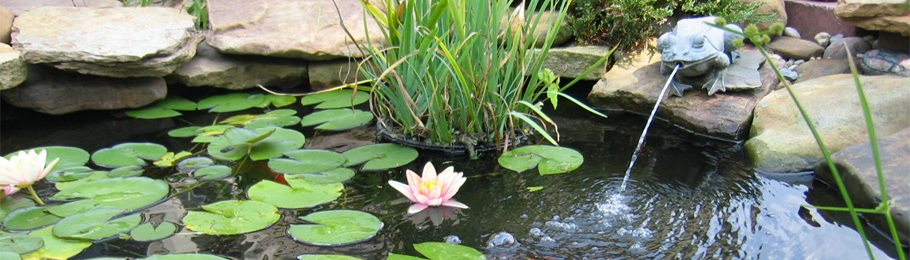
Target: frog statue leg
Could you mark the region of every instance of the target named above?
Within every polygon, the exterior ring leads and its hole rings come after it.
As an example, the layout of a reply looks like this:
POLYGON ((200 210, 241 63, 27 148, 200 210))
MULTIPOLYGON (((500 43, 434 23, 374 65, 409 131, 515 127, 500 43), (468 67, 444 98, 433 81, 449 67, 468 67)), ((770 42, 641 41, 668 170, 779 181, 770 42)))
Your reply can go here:
POLYGON ((731 64, 730 57, 723 53, 717 55, 711 64, 716 68, 713 78, 709 80, 702 87, 703 89, 707 89, 709 96, 719 91, 726 92, 726 89, 724 79, 726 72, 727 67, 731 64))
MULTIPOLYGON (((670 96, 677 96, 682 97, 685 90, 692 88, 692 85, 682 83, 675 79, 675 77, 670 79, 670 88, 669 92, 670 96)), ((675 64, 662 63, 660 69, 662 74, 666 75, 671 74, 674 68, 675 68, 675 64)))

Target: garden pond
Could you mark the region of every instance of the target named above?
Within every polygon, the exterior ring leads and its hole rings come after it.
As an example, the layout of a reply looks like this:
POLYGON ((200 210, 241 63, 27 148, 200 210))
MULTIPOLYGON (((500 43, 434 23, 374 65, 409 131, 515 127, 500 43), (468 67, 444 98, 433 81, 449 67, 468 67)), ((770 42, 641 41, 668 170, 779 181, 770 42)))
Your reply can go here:
MULTIPOLYGON (((187 212, 201 212, 203 206, 226 200, 249 200, 252 187, 264 180, 279 181, 280 174, 270 169, 267 161, 214 162, 232 167, 232 177, 211 180, 169 167, 146 165, 141 175, 166 181, 170 188, 167 199, 137 210, 144 223, 174 223, 177 233, 160 240, 142 241, 123 235, 94 241, 70 257, 75 260, 100 257, 139 258, 162 254, 203 253, 234 259, 294 259, 307 254, 347 255, 363 259, 384 259, 389 253, 422 256, 413 246, 425 242, 451 242, 479 250, 489 259, 859 259, 868 257, 848 215, 800 207, 804 204, 843 206, 836 191, 804 174, 779 176, 755 173, 744 154, 740 143, 715 139, 687 132, 658 120, 652 128, 625 191, 619 191, 628 162, 644 124, 644 116, 618 113, 605 120, 567 106, 556 113, 562 146, 578 150, 584 157, 584 164, 569 173, 541 175, 536 168, 519 173, 500 166, 495 155, 485 154, 476 160, 421 150, 419 157, 400 167, 376 171, 363 171, 352 165, 355 175, 340 186, 338 197, 303 207, 278 209, 275 222, 242 234, 207 234, 185 228, 187 212), (440 170, 451 165, 468 178, 454 199, 471 207, 467 209, 432 207, 411 216, 406 213, 411 202, 386 183, 390 180, 405 181, 405 169, 418 172, 430 161, 440 170), (335 246, 312 245, 289 233, 289 229, 310 223, 299 217, 333 210, 355 210, 371 214, 383 223, 375 235, 364 240, 335 246)), ((235 115, 265 113, 263 107, 219 114, 200 111, 184 112, 184 116, 159 119, 136 119, 117 112, 87 111, 61 116, 39 114, 3 104, 0 155, 43 146, 75 146, 90 153, 122 143, 156 143, 172 151, 206 151, 186 137, 171 137, 168 131, 192 125, 208 125, 235 115)), ((319 131, 297 124, 284 127, 298 131, 306 137, 306 148, 320 148, 341 152, 376 142, 373 124, 339 132, 319 131)), ((891 259, 895 254, 891 243, 880 236, 872 236, 876 259, 891 259)), ((43 180, 36 185, 39 195, 47 200, 58 192, 53 185, 43 180)), ((315 109, 295 103, 289 106, 304 117, 315 109)), ((98 171, 105 168, 88 162, 89 167, 98 171)), ((24 190, 11 198, 26 198, 24 190)))

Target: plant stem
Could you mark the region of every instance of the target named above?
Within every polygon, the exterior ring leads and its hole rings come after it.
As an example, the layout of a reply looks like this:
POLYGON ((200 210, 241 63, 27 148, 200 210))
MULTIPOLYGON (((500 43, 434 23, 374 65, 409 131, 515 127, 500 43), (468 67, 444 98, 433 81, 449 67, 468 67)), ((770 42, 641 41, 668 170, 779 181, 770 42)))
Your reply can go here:
POLYGON ((33 199, 38 205, 43 206, 46 204, 40 198, 37 194, 32 185, 28 185, 30 186, 27 186, 27 189, 31 195, 33 199))

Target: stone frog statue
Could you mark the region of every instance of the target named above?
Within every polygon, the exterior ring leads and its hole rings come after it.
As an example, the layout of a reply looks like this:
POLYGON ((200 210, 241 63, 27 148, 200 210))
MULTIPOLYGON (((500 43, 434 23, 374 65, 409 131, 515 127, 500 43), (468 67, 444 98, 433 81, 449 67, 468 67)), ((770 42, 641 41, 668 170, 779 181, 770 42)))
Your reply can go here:
MULTIPOLYGON (((714 72, 712 77, 701 87, 708 90, 708 96, 720 91, 726 91, 724 84, 724 78, 727 67, 738 57, 738 53, 734 52, 733 40, 743 36, 706 24, 715 22, 715 16, 685 19, 680 20, 674 29, 660 36, 658 40, 658 51, 662 54, 661 69, 662 74, 670 74, 676 65, 680 66, 678 74, 685 77, 697 77, 707 75, 714 72)), ((682 96, 683 92, 693 86, 683 83, 674 78, 671 83, 670 95, 682 96)), ((743 32, 739 26, 728 24, 724 27, 737 31, 743 32)))

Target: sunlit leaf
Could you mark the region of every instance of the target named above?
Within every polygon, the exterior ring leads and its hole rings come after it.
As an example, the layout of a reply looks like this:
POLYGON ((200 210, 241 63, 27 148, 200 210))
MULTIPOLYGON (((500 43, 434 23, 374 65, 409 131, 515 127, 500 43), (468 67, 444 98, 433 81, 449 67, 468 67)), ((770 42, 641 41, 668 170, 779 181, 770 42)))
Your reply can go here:
POLYGON ((182 151, 176 154, 172 152, 168 152, 158 160, 153 163, 155 165, 161 167, 172 167, 176 161, 181 160, 181 159, 189 156, 193 154, 187 151, 182 151))
MULTIPOLYGON (((52 162, 54 159, 59 158, 58 162, 54 169, 63 169, 71 167, 83 166, 88 162, 90 157, 89 153, 82 149, 73 147, 59 146, 48 146, 44 147, 40 147, 24 150, 22 151, 28 152, 28 150, 35 150, 36 153, 40 153, 41 150, 47 150, 47 156, 46 165, 52 162)), ((4 158, 9 159, 13 156, 18 154, 19 150, 5 155, 4 158)))
POLYGON ((170 186, 165 181, 152 179, 145 177, 130 177, 128 178, 112 178, 96 180, 77 184, 66 188, 54 195, 51 199, 61 200, 80 199, 48 207, 48 211, 59 216, 68 216, 100 207, 116 207, 130 211, 146 207, 160 201, 168 194, 170 186))
POLYGON ((265 100, 264 94, 255 94, 251 95, 246 93, 232 93, 230 94, 220 95, 207 98, 200 100, 197 104, 197 108, 200 110, 207 109, 211 112, 230 112, 248 109, 262 104, 265 100))
POLYGON ((210 126, 203 127, 198 130, 199 132, 196 137, 191 142, 198 143, 209 143, 214 141, 218 138, 223 135, 226 130, 236 127, 232 125, 212 125, 210 126))
POLYGON ((44 241, 39 237, 29 235, 21 234, 5 234, 0 236, 0 252, 14 252, 18 254, 24 254, 32 252, 37 250, 44 246, 44 241))
POLYGON ((250 149, 250 144, 245 142, 244 137, 239 134, 233 137, 234 141, 227 137, 227 134, 220 137, 210 144, 207 149, 209 154, 216 158, 228 160, 238 160, 246 156, 248 149, 250 152, 249 157, 254 160, 262 160, 281 156, 285 152, 301 148, 305 142, 305 137, 300 132, 288 129, 272 127, 264 127, 252 130, 244 129, 236 131, 239 133, 249 131, 261 135, 272 132, 268 137, 254 143, 250 149))
POLYGON ((378 218, 366 212, 351 210, 329 210, 309 214, 300 218, 313 224, 291 225, 288 231, 295 240, 310 244, 324 246, 336 246, 345 245, 367 240, 371 238, 382 228, 383 224, 378 218))
POLYGON ((527 187, 527 190, 530 192, 534 192, 542 190, 545 187, 539 186, 534 186, 530 187, 527 187))
POLYGON ((346 181, 350 179, 355 175, 355 171, 348 168, 343 168, 343 167, 327 171, 315 173, 302 174, 298 175, 286 175, 286 178, 302 178, 310 182, 318 184, 339 183, 346 181))
POLYGON ((349 89, 343 89, 339 90, 309 95, 302 97, 301 100, 302 105, 320 104, 314 108, 321 109, 327 109, 351 107, 355 105, 361 104, 369 100, 369 94, 363 91, 359 91, 355 94, 353 90, 349 89))
POLYGON ((76 166, 57 170, 58 167, 46 176, 47 180, 55 182, 64 182, 78 180, 90 176, 92 173, 93 169, 85 166, 76 166))
POLYGON ((127 116, 144 119, 151 119, 175 117, 183 114, 175 110, 188 111, 196 110, 196 103, 181 97, 169 96, 162 100, 156 102, 150 105, 137 110, 128 111, 124 112, 127 116))
POLYGON ((17 209, 11 212, 3 219, 3 223, 7 230, 29 230, 38 228, 53 224, 62 219, 61 217, 52 214, 46 211, 44 207, 28 207, 17 209))
POLYGON ((475 249, 465 246, 452 244, 441 242, 423 242, 425 243, 415 244, 414 248, 423 255, 431 260, 456 259, 463 259, 468 260, 472 259, 483 260, 487 259, 484 254, 475 249))
POLYGON ((223 165, 213 165, 197 170, 193 172, 193 176, 197 178, 201 178, 202 180, 206 180, 222 178, 227 176, 231 174, 232 170, 230 167, 223 165))
POLYGON ((21 208, 32 207, 37 204, 31 199, 19 196, 10 196, 3 200, 0 204, 0 220, 2 220, 11 212, 17 209, 21 208))
POLYGON ((300 260, 362 260, 361 258, 351 257, 352 256, 336 255, 315 255, 310 254, 306 255, 299 255, 297 258, 300 260))
POLYGON ((199 211, 189 211, 183 219, 183 223, 187 229, 208 234, 218 235, 223 234, 238 234, 256 231, 266 228, 279 220, 280 216, 276 207, 270 204, 257 201, 235 200, 228 200, 201 206, 205 212, 199 211))
POLYGON ((303 179, 289 178, 285 178, 288 184, 287 186, 270 180, 263 180, 256 184, 250 187, 247 193, 250 199, 265 202, 274 205, 280 208, 300 208, 309 207, 330 202, 341 196, 341 191, 344 187, 341 183, 327 184, 314 184, 303 179))
POLYGON ((29 232, 28 235, 39 237, 44 241, 44 247, 30 254, 22 255, 22 259, 27 260, 61 259, 68 259, 78 254, 93 244, 93 243, 86 241, 80 241, 66 240, 59 238, 52 233, 53 227, 46 227, 41 229, 29 232))
POLYGON ((146 165, 145 160, 156 160, 167 154, 167 148, 161 145, 152 143, 122 143, 109 148, 101 149, 92 154, 91 158, 94 163, 101 166, 113 168, 122 166, 133 165, 146 165))
POLYGON ((292 96, 282 95, 276 95, 268 94, 264 96, 264 101, 256 107, 264 108, 270 105, 277 107, 282 107, 293 104, 296 100, 296 97, 292 96))
POLYGON ((141 215, 135 214, 113 219, 112 218, 124 212, 124 209, 112 207, 102 207, 71 215, 58 222, 53 228, 53 234, 58 237, 68 239, 99 240, 112 237, 130 230, 137 226, 142 220, 141 215))
POLYGON ((325 150, 311 149, 303 149, 285 152, 284 155, 292 159, 280 158, 271 158, 268 164, 269 168, 277 172, 288 174, 296 174, 321 172, 333 169, 343 165, 347 159, 339 153, 325 150))
POLYGON ((214 164, 213 160, 208 157, 192 157, 184 159, 177 164, 177 168, 180 170, 194 170, 210 166, 214 164))
POLYGON ((332 109, 330 110, 325 110, 312 113, 302 118, 300 123, 305 126, 319 125, 315 129, 326 130, 345 130, 365 125, 374 119, 372 113, 359 110, 345 109, 332 109))
POLYGON ((129 232, 132 239, 137 241, 144 242, 159 240, 172 236, 176 232, 177 228, 175 224, 170 222, 163 222, 154 227, 149 221, 138 226, 129 232))
POLYGON ((538 145, 531 145, 517 148, 501 155, 498 160, 499 164, 506 168, 520 172, 536 167, 541 175, 564 173, 576 169, 583 163, 584 159, 580 153, 572 149, 561 147, 538 145))
POLYGON ((138 176, 142 174, 144 169, 140 166, 135 165, 131 165, 129 166, 125 166, 114 169, 108 172, 108 177, 114 178, 115 177, 127 177, 138 176))
POLYGON ((364 146, 352 149, 342 153, 347 159, 345 166, 357 165, 366 162, 363 166, 361 170, 381 170, 399 167, 408 163, 414 160, 418 157, 418 153, 416 149, 396 144, 385 143, 364 146))

